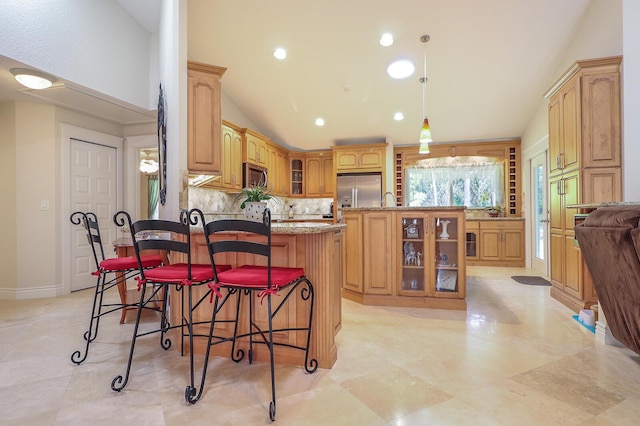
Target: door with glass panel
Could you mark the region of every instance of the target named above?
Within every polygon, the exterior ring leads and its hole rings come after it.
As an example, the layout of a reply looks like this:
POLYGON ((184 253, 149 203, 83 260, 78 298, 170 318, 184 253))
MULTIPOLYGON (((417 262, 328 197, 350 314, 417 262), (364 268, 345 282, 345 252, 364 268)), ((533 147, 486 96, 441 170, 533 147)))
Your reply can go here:
POLYGON ((531 204, 532 208, 531 215, 532 219, 530 222, 532 239, 531 237, 532 268, 540 273, 541 275, 548 276, 549 238, 549 217, 547 191, 547 151, 531 159, 531 204))

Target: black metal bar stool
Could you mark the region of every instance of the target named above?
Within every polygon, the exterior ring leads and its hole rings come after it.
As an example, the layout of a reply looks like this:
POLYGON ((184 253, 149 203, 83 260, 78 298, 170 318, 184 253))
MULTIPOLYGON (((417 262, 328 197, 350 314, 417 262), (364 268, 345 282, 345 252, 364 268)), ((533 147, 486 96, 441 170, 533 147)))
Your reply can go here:
POLYGON ((91 248, 96 270, 91 274, 97 277, 95 287, 89 326, 84 335, 85 344, 84 355, 80 349, 71 354, 71 361, 76 364, 80 364, 86 360, 90 344, 94 341, 97 336, 101 317, 112 312, 121 310, 134 305, 121 301, 123 303, 104 303, 104 293, 115 286, 124 285, 127 279, 137 276, 140 272, 140 268, 145 269, 159 267, 162 263, 161 256, 157 255, 140 256, 140 265, 136 256, 112 258, 106 258, 103 246, 97 217, 94 213, 77 211, 70 215, 71 224, 81 225, 85 228, 89 245, 91 248))
POLYGON ((227 341, 232 341, 231 358, 236 362, 240 362, 244 357, 244 350, 238 348, 237 344, 241 339, 248 340, 248 361, 252 364, 255 344, 263 344, 268 347, 270 359, 271 397, 269 408, 270 419, 275 421, 276 409, 276 399, 274 369, 274 346, 280 345, 301 350, 305 353, 305 370, 309 373, 314 373, 318 367, 318 361, 310 356, 309 350, 314 306, 314 287, 305 274, 303 268, 272 266, 271 215, 269 209, 265 209, 262 222, 242 220, 220 220, 207 223, 204 227, 205 236, 215 277, 209 284, 215 299, 200 386, 199 390, 192 386, 186 388, 187 402, 196 403, 202 395, 206 377, 209 354, 211 346, 227 341), (301 327, 273 328, 273 320, 288 301, 294 302, 296 295, 309 303, 309 313, 308 322, 301 327), (236 295, 236 304, 233 337, 218 337, 214 335, 217 316, 222 306, 230 300, 230 295, 236 295), (237 254, 240 260, 242 254, 248 254, 264 261, 267 266, 244 265, 221 272, 215 265, 214 255, 225 252, 237 254), (305 336, 303 344, 291 344, 274 340, 274 333, 302 332, 305 336), (239 331, 238 324, 243 297, 249 297, 249 329, 243 332, 239 331), (255 317, 256 309, 255 305, 256 299, 267 304, 267 330, 262 329, 255 317), (239 232, 250 238, 235 238, 234 234, 239 232), (273 299, 275 295, 282 297, 275 305, 273 299), (222 295, 221 290, 226 290, 228 294, 222 295), (225 233, 233 236, 225 238, 225 233))
MULTIPOLYGON (((198 223, 189 221, 189 211, 182 210, 179 222, 164 220, 140 220, 132 223, 130 215, 123 211, 116 213, 114 221, 119 225, 129 227, 139 266, 138 286, 140 297, 125 375, 115 376, 110 387, 115 391, 121 391, 128 383, 137 338, 154 333, 160 333, 160 345, 165 351, 171 347, 171 341, 166 335, 169 330, 180 328, 182 337, 192 334, 191 315, 188 320, 184 314, 184 291, 186 287, 191 307, 192 288, 210 282, 215 276, 210 264, 200 264, 192 263, 191 248, 191 226, 198 223), (148 304, 157 302, 159 293, 163 293, 160 328, 149 331, 139 332, 141 312, 148 304), (146 250, 162 250, 168 253, 170 264, 151 269, 144 269, 140 253, 146 250), (181 319, 180 324, 171 325, 167 313, 169 302, 169 286, 174 287, 181 295, 180 305, 181 319), (146 290, 149 285, 153 286, 151 293, 147 297, 146 290), (185 259, 176 259, 182 256, 185 259)), ((217 270, 221 271, 232 268, 228 265, 218 265, 217 270)), ((184 354, 184 345, 181 344, 181 354, 184 354)), ((193 351, 191 346, 191 359, 193 359, 193 351)))

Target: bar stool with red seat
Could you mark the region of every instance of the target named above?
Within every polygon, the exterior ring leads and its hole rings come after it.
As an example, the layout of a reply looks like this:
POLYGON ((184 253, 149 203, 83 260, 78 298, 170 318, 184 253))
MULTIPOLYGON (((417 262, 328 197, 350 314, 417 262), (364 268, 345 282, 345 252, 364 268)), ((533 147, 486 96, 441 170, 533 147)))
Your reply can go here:
POLYGON ((244 357, 244 350, 236 348, 240 339, 248 339, 248 362, 252 364, 255 344, 265 344, 269 351, 271 386, 271 401, 269 407, 269 418, 275 421, 276 407, 274 352, 274 346, 280 345, 301 350, 305 352, 304 367, 308 373, 314 373, 318 367, 317 359, 311 358, 309 352, 314 304, 314 289, 312 283, 306 276, 303 268, 291 267, 278 267, 272 265, 271 216, 269 209, 265 209, 262 222, 243 220, 219 220, 207 223, 204 228, 207 246, 215 275, 214 280, 208 284, 215 296, 215 302, 211 322, 200 388, 187 387, 185 395, 188 403, 196 403, 202 395, 206 377, 209 354, 211 346, 232 340, 231 357, 235 362, 240 362, 244 357), (309 310, 308 322, 300 327, 273 328, 273 321, 287 301, 295 301, 295 295, 308 302, 309 310), (226 289, 230 294, 237 294, 234 332, 233 337, 224 337, 216 338, 214 334, 217 314, 221 308, 230 298, 221 294, 220 289, 226 289), (262 259, 266 266, 244 265, 220 272, 215 264, 214 255, 226 252, 236 253, 239 260, 243 254, 255 255, 256 259, 262 259), (253 295, 257 296, 249 298, 249 330, 243 333, 238 331, 238 325, 243 296, 253 295), (266 300, 268 330, 262 330, 255 318, 255 302, 258 298, 261 304, 266 300), (274 340, 274 333, 299 333, 305 334, 304 342, 284 342, 274 340), (234 232, 240 232, 251 238, 235 237, 234 232), (273 309, 273 296, 281 296, 273 309))
MULTIPOLYGON (((171 347, 171 340, 165 336, 169 330, 180 328, 182 337, 192 335, 191 312, 193 308, 192 297, 192 287, 204 285, 213 280, 215 276, 210 263, 204 264, 192 263, 191 246, 191 227, 198 223, 189 219, 190 212, 183 210, 180 214, 180 221, 158 220, 140 220, 132 223, 130 215, 124 211, 117 212, 114 219, 119 227, 128 225, 139 266, 138 287, 140 297, 125 375, 118 375, 112 380, 111 389, 120 392, 128 383, 137 338, 154 333, 160 332, 160 345, 165 351, 171 347), (139 331, 141 313, 148 304, 157 302, 159 293, 163 293, 160 328, 149 331, 139 331), (144 269, 141 253, 146 250, 161 250, 167 252, 170 264, 151 269, 144 269), (169 286, 173 286, 182 295, 179 303, 174 303, 181 313, 181 323, 172 326, 169 321, 167 311, 169 304, 169 286), (189 318, 184 316, 184 291, 186 287, 189 300, 189 318), (146 291, 148 285, 152 286, 151 294, 147 296, 146 291)), ((217 271, 229 270, 231 265, 217 265, 217 271)), ((184 355, 184 346, 182 342, 180 354, 184 355)), ((191 349, 191 365, 193 370, 193 352, 191 349)))
MULTIPOLYGON (((97 217, 93 212, 86 212, 78 211, 71 214, 70 218, 71 224, 82 225, 85 229, 89 245, 91 248, 96 270, 91 274, 97 277, 95 287, 89 327, 84 336, 85 343, 84 354, 79 350, 75 351, 71 356, 72 363, 79 364, 85 361, 88 355, 89 346, 97 337, 100 319, 103 316, 112 312, 126 309, 129 305, 124 299, 119 303, 105 303, 104 293, 115 286, 125 285, 127 279, 137 276, 140 272, 138 260, 135 256, 112 258, 105 258, 105 254, 97 217), (108 279, 110 274, 114 275, 108 279)), ((143 269, 155 268, 163 263, 160 255, 147 255, 140 258, 143 269)))

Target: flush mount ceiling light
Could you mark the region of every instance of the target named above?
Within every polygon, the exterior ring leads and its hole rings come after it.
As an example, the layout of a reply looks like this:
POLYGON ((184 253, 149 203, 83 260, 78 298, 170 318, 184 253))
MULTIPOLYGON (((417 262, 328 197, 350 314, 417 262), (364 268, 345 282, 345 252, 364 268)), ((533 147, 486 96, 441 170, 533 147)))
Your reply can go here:
POLYGON ((43 72, 35 70, 22 68, 12 68, 10 71, 18 82, 27 88, 39 90, 49 88, 57 80, 52 76, 43 72))
POLYGON ((387 72, 389 76, 395 79, 403 79, 408 77, 412 75, 415 69, 415 67, 411 61, 407 60, 398 60, 388 65, 387 72))
POLYGON ((276 48, 273 54, 275 58, 279 60, 283 60, 286 59, 287 55, 287 53, 285 49, 283 48, 276 48))
POLYGON ((392 45, 394 42, 393 35, 389 33, 384 33, 381 37, 379 41, 379 44, 384 47, 388 47, 392 45))
POLYGON ((420 78, 423 88, 422 92, 423 122, 420 134, 419 143, 420 141, 419 152, 421 154, 429 154, 430 152, 429 144, 432 140, 431 132, 429 122, 426 113, 425 101, 426 95, 427 71, 427 57, 426 44, 430 39, 430 35, 422 35, 420 40, 424 45, 425 52, 424 55, 424 72, 423 77, 420 78))
POLYGON ((315 125, 319 127, 321 127, 325 125, 325 122, 323 118, 317 118, 315 121, 315 125))
POLYGON ((395 121, 400 121, 404 119, 404 116, 402 112, 396 112, 393 117, 395 121))

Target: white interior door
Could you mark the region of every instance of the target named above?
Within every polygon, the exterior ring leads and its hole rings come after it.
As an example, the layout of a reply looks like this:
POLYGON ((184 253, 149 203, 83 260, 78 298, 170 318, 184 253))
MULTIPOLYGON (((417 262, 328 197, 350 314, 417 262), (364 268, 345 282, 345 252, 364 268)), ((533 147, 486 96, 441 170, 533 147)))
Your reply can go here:
MULTIPOLYGON (((117 152, 116 148, 75 139, 71 139, 70 178, 71 191, 70 196, 70 212, 80 211, 96 213, 99 225, 106 257, 114 257, 112 243, 116 238, 117 230, 112 218, 117 208, 117 152)), ((84 228, 80 226, 71 226, 70 251, 71 291, 78 290, 94 286, 97 278, 90 273, 96 268, 84 228)))
POLYGON ((541 275, 548 276, 549 236, 549 218, 547 189, 548 185, 547 166, 547 151, 531 159, 531 190, 532 198, 531 203, 532 207, 531 236, 532 269, 538 271, 541 275))

